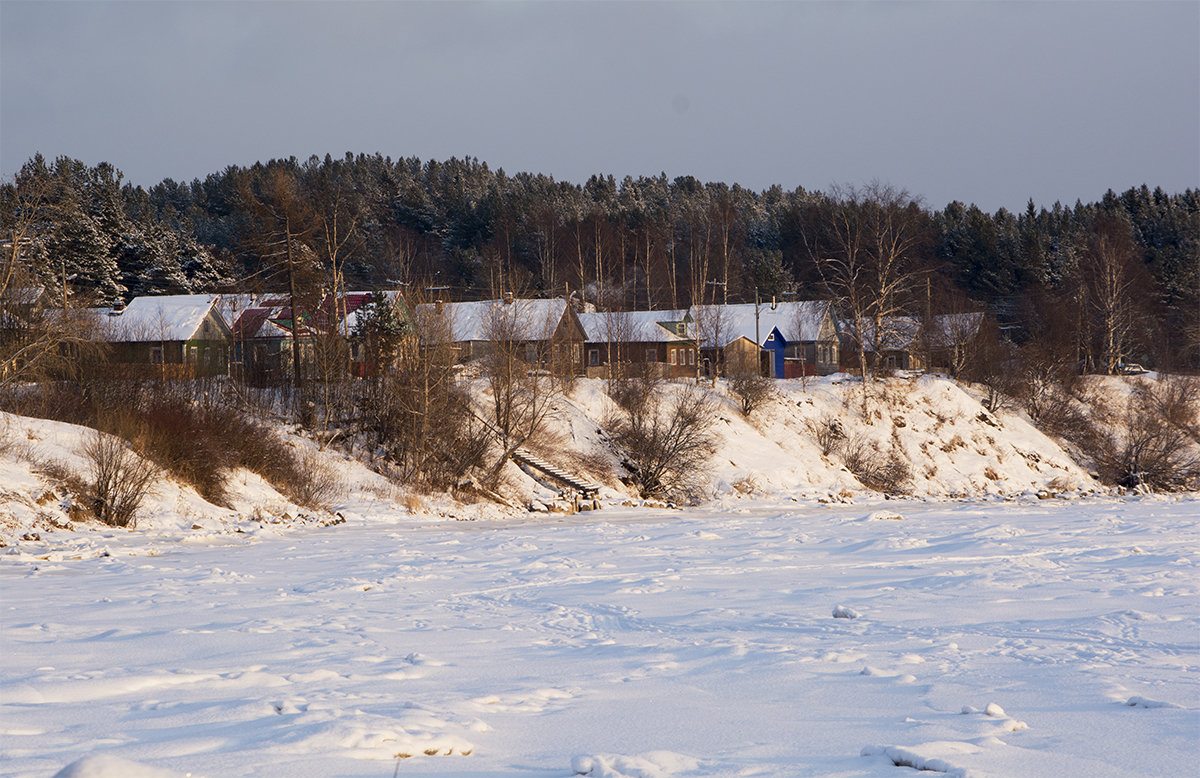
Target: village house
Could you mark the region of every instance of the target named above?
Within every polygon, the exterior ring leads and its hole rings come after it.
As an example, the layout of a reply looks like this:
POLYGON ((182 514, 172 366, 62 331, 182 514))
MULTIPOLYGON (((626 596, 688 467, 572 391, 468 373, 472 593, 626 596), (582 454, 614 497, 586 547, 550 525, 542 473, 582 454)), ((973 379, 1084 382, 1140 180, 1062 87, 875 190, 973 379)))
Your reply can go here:
POLYGON ((585 374, 589 377, 607 378, 612 376, 614 367, 620 365, 626 370, 650 369, 657 378, 680 378, 695 375, 697 370, 697 347, 694 339, 688 335, 686 310, 664 310, 660 311, 630 311, 577 314, 585 332, 584 352, 586 361, 585 374))
POLYGON ((452 303, 436 302, 416 306, 414 316, 424 345, 451 344, 456 351, 458 362, 464 363, 487 357, 499 344, 518 350, 527 363, 574 374, 582 374, 584 330, 577 315, 565 299, 524 299, 507 295, 500 299, 452 303))
MULTIPOLYGON (((879 370, 923 370, 939 368, 955 373, 961 370, 974 351, 985 320, 984 314, 979 312, 935 315, 927 321, 911 316, 889 316, 883 318, 881 331, 876 335, 874 322, 867 322, 864 328, 865 335, 863 345, 869 366, 879 370)), ((843 322, 843 328, 846 334, 843 357, 848 365, 857 366, 855 330, 852 322, 843 322)))
POLYGON ((131 377, 179 379, 225 375, 229 372, 229 351, 232 332, 217 308, 218 296, 213 294, 148 296, 134 298, 126 306, 92 309, 100 324, 102 336, 111 346, 111 361, 131 377))
POLYGON ((768 302, 727 305, 694 305, 690 311, 704 359, 720 365, 724 372, 733 369, 742 370, 756 364, 763 375, 778 378, 792 378, 804 375, 824 375, 838 371, 839 333, 830 304, 826 301, 805 301, 768 302))
MULTIPOLYGON (((255 306, 242 310, 232 326, 232 360, 231 371, 241 379, 260 386, 287 379, 292 370, 292 318, 285 298, 264 297, 255 306)), ((312 334, 302 323, 299 335, 302 362, 311 358, 312 334)))

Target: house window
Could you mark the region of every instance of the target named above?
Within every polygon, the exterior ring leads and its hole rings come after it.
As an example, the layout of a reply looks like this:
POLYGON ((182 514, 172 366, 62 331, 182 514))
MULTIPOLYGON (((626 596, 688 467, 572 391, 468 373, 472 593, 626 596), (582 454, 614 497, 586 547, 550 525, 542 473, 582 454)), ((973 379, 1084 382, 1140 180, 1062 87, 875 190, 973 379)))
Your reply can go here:
POLYGON ((599 353, 599 349, 589 349, 588 354, 588 362, 589 366, 599 366, 600 362, 599 353))
POLYGON ((688 349, 688 365, 695 365, 695 349, 688 349))
POLYGON ((572 361, 577 362, 581 359, 582 345, 578 343, 574 343, 572 346, 572 361))
POLYGON ((197 361, 198 346, 188 346, 188 362, 194 365, 197 361))
POLYGON ((774 331, 767 336, 766 341, 771 342, 775 340, 775 336, 774 331))
POLYGON ((159 365, 163 364, 163 347, 150 347, 150 360, 151 364, 159 365))
POLYGON ((657 362, 657 352, 656 348, 646 348, 646 362, 657 362))

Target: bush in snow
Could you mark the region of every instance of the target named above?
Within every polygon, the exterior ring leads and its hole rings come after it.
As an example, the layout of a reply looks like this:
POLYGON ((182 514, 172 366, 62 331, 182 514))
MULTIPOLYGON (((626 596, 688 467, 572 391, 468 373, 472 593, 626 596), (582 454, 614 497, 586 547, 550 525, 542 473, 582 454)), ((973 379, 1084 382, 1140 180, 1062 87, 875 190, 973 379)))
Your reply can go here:
POLYGON ((317 452, 306 449, 295 456, 294 463, 285 485, 288 496, 301 506, 316 509, 328 509, 340 490, 340 484, 335 470, 324 463, 317 452))
POLYGON ((89 494, 95 515, 106 524, 122 527, 133 526, 137 513, 157 474, 157 469, 148 461, 134 453, 127 442, 115 436, 94 430, 84 441, 81 453, 87 463, 89 480, 89 494))
POLYGON ((1141 383, 1132 390, 1124 401, 1113 406, 1101 400, 1096 403, 1095 422, 1088 425, 1077 441, 1083 451, 1093 459, 1101 479, 1107 483, 1132 488, 1144 487, 1164 491, 1186 490, 1200 483, 1200 437, 1197 420, 1200 415, 1200 399, 1196 395, 1196 387, 1184 377, 1141 383))
POLYGON ((772 399, 775 394, 774 381, 753 370, 739 370, 731 373, 728 382, 728 386, 731 393, 739 402, 743 415, 749 416, 772 399))
POLYGON ((818 418, 806 420, 806 425, 814 440, 820 448, 822 455, 827 456, 834 452, 846 437, 840 420, 836 414, 826 413, 818 418))
POLYGON ((713 453, 715 441, 711 428, 716 416, 716 403, 700 389, 684 385, 676 385, 667 390, 634 391, 624 399, 634 398, 629 405, 610 416, 606 422, 612 441, 623 454, 622 464, 628 469, 642 496, 671 496, 689 491, 694 485, 713 453))
POLYGON ((908 463, 894 447, 885 451, 875 442, 859 436, 840 440, 838 450, 845 465, 851 472, 866 488, 889 494, 898 494, 907 492, 911 482, 911 470, 908 463))

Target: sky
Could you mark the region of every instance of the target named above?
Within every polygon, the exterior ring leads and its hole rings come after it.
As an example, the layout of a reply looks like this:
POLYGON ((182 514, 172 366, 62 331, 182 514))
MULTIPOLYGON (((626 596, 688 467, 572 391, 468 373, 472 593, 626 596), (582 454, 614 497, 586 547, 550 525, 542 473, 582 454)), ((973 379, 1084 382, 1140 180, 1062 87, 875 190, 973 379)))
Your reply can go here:
POLYGON ((167 178, 184 181, 261 160, 352 152, 427 159, 471 156, 509 173, 531 171, 582 184, 591 174, 694 176, 760 190, 773 185, 812 190, 879 180, 923 197, 931 208, 957 199, 990 210, 1091 200, 1144 183, 1173 193, 1200 186, 1200 2, 483 2, 0 2, 0 172, 8 180, 34 153, 112 163, 133 183, 148 186, 167 178))

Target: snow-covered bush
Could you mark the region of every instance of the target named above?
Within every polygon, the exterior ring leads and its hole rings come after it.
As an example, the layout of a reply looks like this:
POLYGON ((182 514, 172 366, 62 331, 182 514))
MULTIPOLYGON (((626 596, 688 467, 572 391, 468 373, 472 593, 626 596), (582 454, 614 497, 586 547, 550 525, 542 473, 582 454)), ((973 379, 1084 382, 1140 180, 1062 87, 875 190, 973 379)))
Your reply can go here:
POLYGON ((774 380, 752 370, 739 370, 731 374, 728 381, 728 387, 731 394, 738 400, 743 415, 749 416, 775 396, 774 380))

